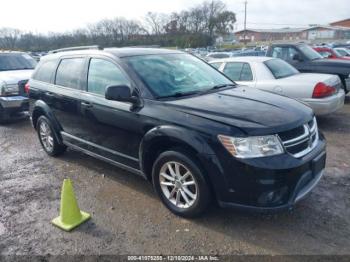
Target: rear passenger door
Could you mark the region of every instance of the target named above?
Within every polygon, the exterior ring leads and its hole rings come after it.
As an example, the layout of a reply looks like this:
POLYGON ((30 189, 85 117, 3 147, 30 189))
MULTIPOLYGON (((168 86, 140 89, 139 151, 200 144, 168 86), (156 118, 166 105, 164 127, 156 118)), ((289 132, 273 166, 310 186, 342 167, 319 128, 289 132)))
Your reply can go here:
POLYGON ((45 101, 53 111, 54 115, 60 124, 64 132, 77 136, 81 133, 80 116, 80 101, 82 90, 82 82, 83 70, 87 60, 85 57, 67 57, 60 60, 55 76, 54 88, 45 92, 44 97, 45 101))

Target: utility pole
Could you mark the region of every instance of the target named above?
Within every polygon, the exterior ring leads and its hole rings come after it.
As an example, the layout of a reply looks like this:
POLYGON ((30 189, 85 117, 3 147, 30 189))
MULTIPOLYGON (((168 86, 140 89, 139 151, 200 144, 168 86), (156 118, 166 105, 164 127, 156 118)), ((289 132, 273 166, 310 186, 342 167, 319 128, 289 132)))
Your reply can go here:
POLYGON ((247 14, 247 3, 249 2, 245 1, 244 3, 245 7, 245 11, 244 24, 244 43, 246 46, 246 28, 247 14))

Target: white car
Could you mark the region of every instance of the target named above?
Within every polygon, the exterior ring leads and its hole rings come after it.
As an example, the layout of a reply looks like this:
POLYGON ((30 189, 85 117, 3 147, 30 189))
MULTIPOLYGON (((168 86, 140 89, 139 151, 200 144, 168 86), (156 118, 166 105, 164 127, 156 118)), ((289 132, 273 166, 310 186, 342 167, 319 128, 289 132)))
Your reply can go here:
POLYGON ((344 104, 345 94, 341 86, 341 81, 338 76, 329 74, 301 73, 291 65, 280 59, 268 57, 234 57, 232 58, 210 61, 210 64, 222 72, 231 79, 239 84, 246 85, 253 88, 257 88, 262 90, 271 92, 297 99, 309 105, 314 111, 316 115, 324 115, 332 113, 342 108, 344 104))
POLYGON ((29 106, 29 102, 28 98, 24 95, 24 84, 30 77, 33 72, 33 70, 36 65, 36 61, 32 57, 25 53, 20 52, 4 51, 0 51, 0 123, 4 122, 13 117, 24 111, 27 111, 29 106))
POLYGON ((334 50, 335 50, 342 56, 350 56, 350 50, 345 48, 334 48, 334 50))

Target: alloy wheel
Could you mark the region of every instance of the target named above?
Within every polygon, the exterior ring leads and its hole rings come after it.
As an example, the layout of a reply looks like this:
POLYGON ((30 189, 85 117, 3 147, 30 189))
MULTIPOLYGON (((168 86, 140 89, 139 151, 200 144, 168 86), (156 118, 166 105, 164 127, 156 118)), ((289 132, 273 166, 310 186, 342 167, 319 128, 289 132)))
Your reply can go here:
POLYGON ((54 138, 53 138, 51 129, 48 124, 44 121, 41 121, 40 125, 39 126, 39 130, 40 138, 44 147, 46 151, 51 152, 53 151, 54 145, 54 138))
POLYGON ((198 186, 196 181, 189 169, 182 164, 173 161, 171 162, 166 162, 160 170, 160 175, 159 177, 161 190, 165 197, 174 205, 179 208, 187 209, 191 207, 195 202, 197 198, 198 194, 198 186))

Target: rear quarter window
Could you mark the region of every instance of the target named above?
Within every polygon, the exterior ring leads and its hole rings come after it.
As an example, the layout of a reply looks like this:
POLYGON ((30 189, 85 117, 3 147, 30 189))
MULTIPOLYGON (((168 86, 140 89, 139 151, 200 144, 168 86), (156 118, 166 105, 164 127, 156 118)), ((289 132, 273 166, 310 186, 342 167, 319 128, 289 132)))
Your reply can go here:
POLYGON ((38 69, 35 72, 32 78, 35 80, 41 81, 44 82, 51 83, 52 77, 55 71, 57 65, 57 61, 55 60, 49 60, 51 61, 46 61, 38 65, 38 69))

